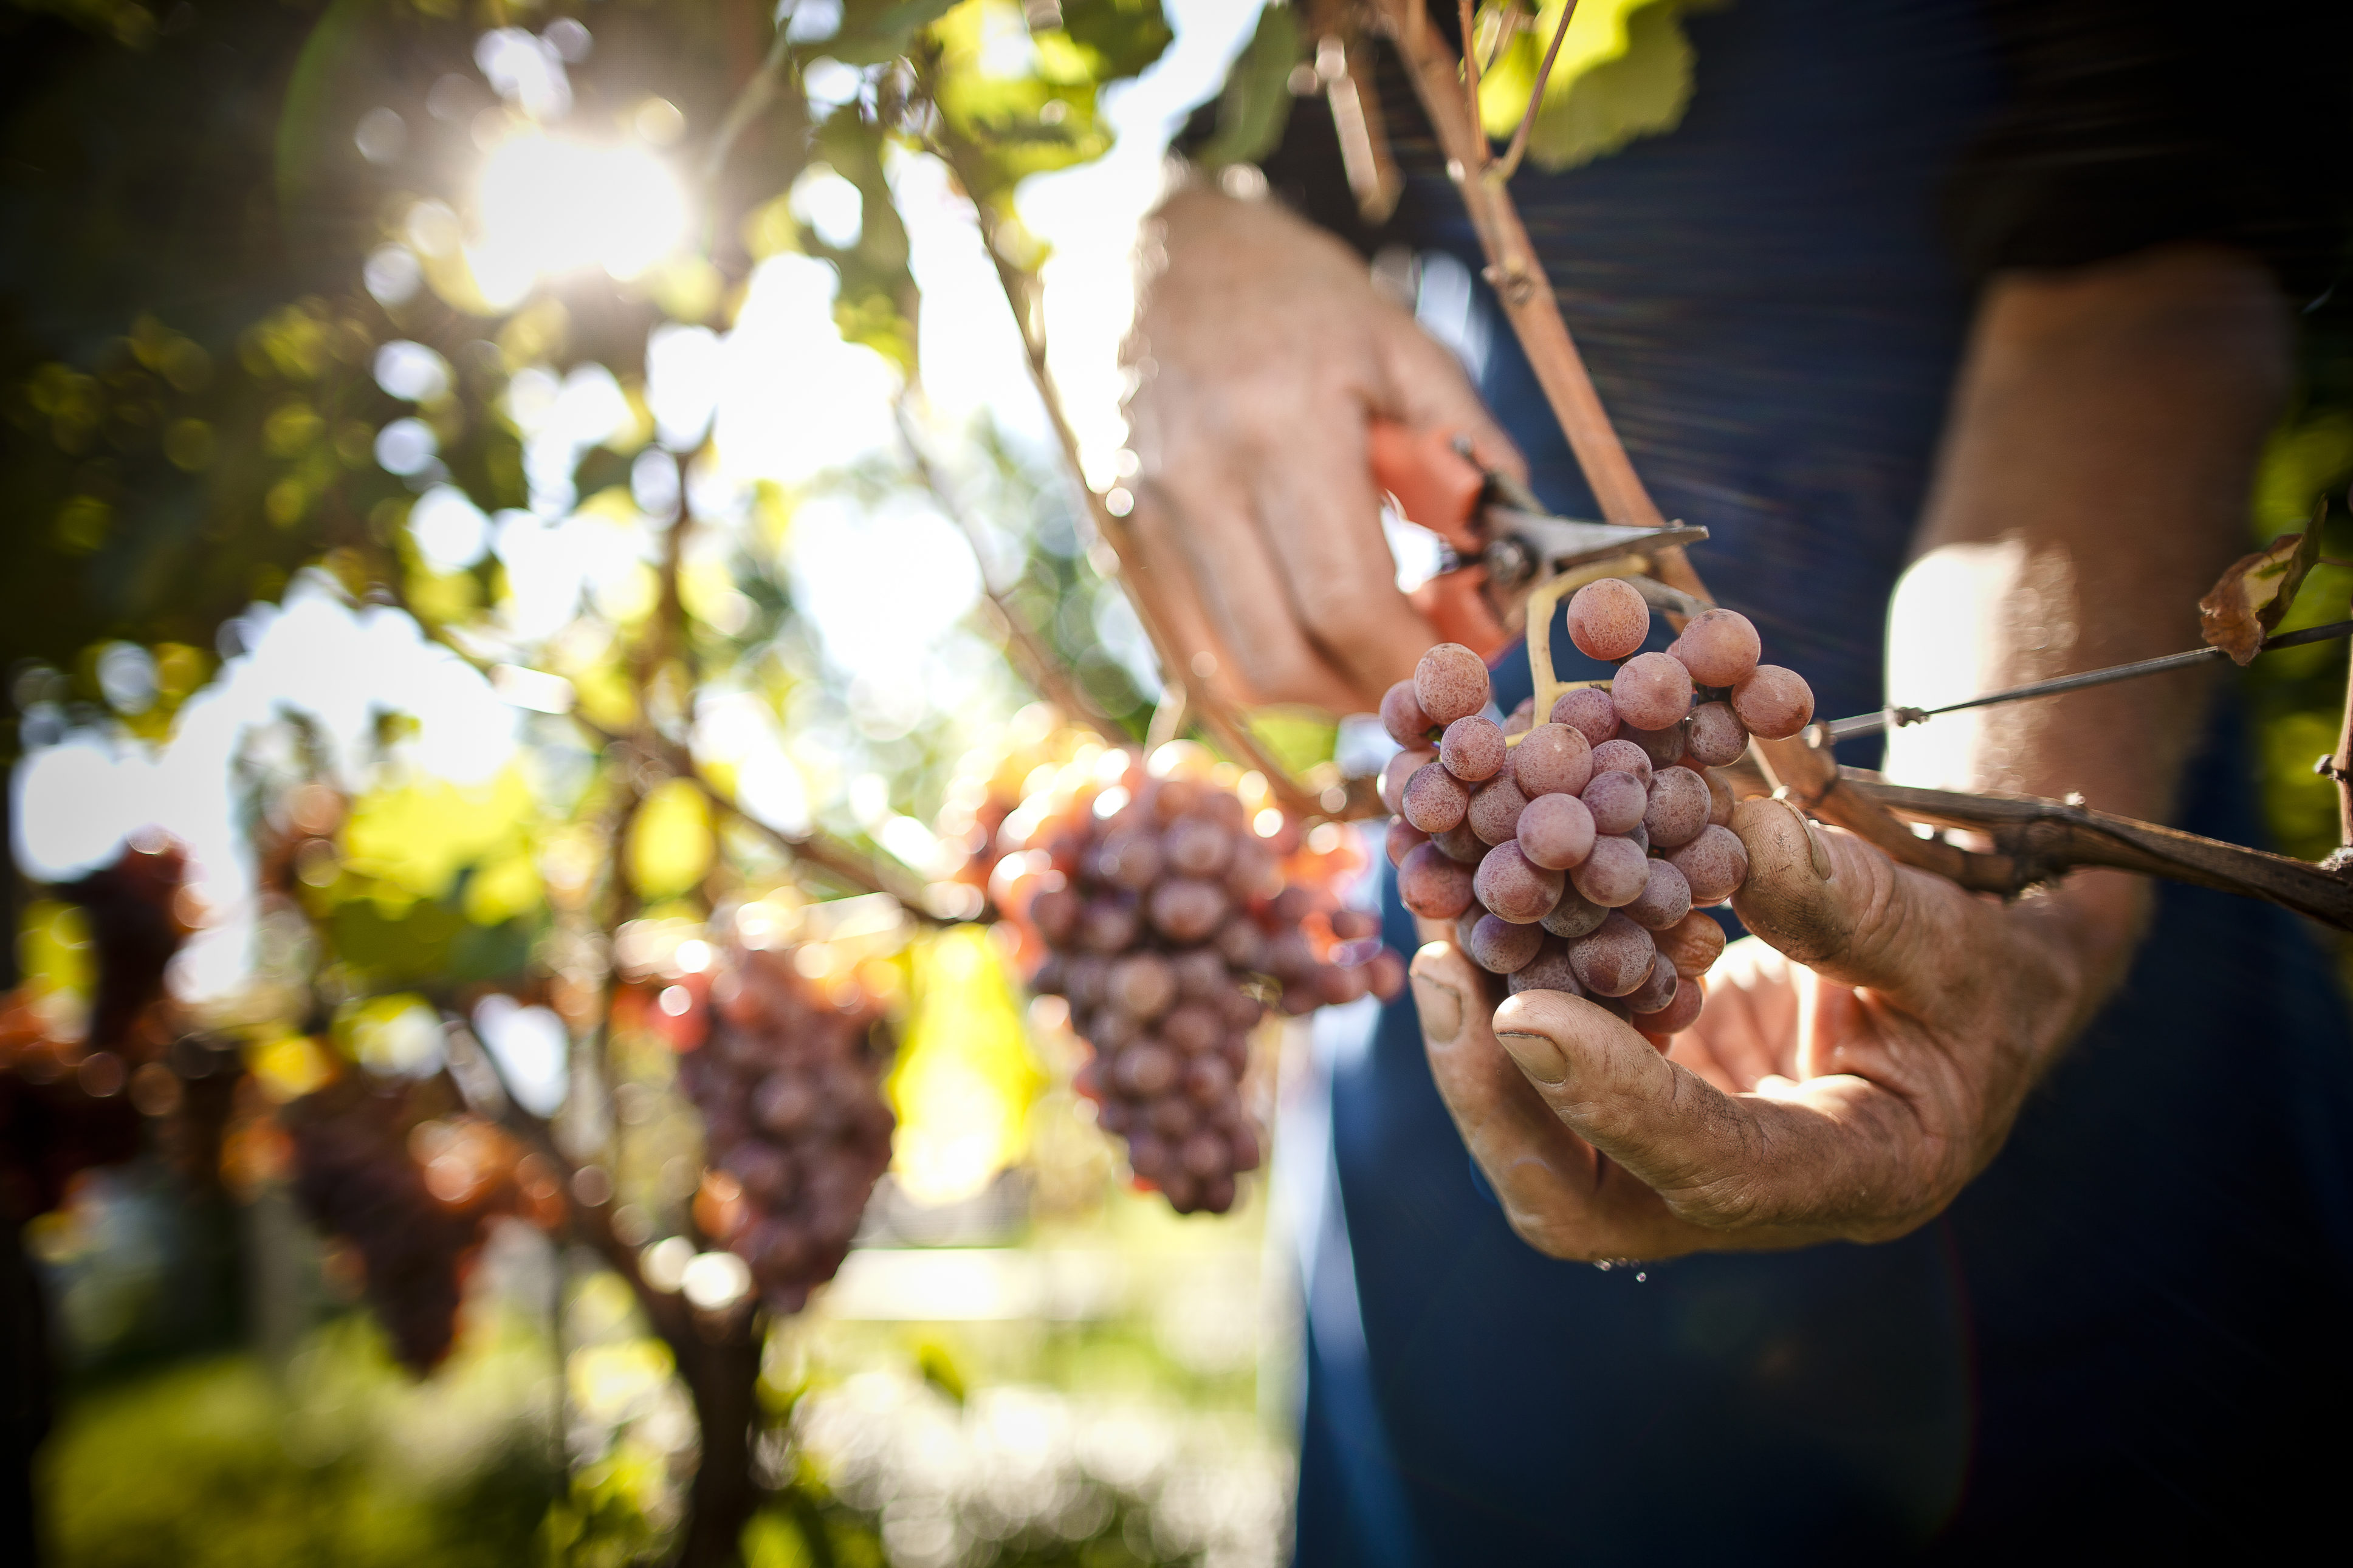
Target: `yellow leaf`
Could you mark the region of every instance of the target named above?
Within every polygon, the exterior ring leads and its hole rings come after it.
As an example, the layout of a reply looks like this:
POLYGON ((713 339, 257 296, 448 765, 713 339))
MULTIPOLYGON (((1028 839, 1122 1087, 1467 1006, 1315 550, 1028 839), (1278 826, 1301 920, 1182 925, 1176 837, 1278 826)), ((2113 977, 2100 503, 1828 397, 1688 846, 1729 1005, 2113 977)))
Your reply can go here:
POLYGON ((2268 633, 2278 626, 2317 557, 2320 529, 2316 518, 2313 527, 2304 532, 2283 534, 2262 550, 2244 556, 2232 565, 2199 605, 2204 641, 2227 652, 2235 663, 2244 667, 2256 655, 2268 633))
POLYGON ((422 779, 359 796, 343 832, 345 865, 353 872, 390 884, 396 893, 438 900, 448 892, 459 869, 521 845, 538 811, 520 770, 510 766, 487 785, 466 789, 439 779, 422 779))
MULTIPOLYGON (((1527 156, 1544 169, 1566 169, 1614 152, 1638 137, 1663 133, 1679 124, 1692 92, 1694 53, 1681 25, 1685 10, 1711 8, 1722 0, 1579 0, 1544 91, 1544 104, 1531 136, 1527 156)), ((1482 121, 1493 137, 1507 138, 1516 130, 1567 0, 1548 0, 1532 27, 1517 35, 1480 84, 1482 121)))
POLYGON ((671 779, 657 786, 643 802, 629 831, 626 855, 632 884, 646 899, 670 897, 685 892, 699 882, 712 862, 715 846, 708 802, 696 785, 683 779, 671 779))
POLYGON ((900 1122, 894 1141, 894 1168, 908 1194, 919 1203, 943 1204, 975 1194, 1021 1155, 1028 1109, 1045 1081, 1029 1045, 1024 1022, 997 948, 978 926, 957 926, 936 933, 911 948, 913 1007, 887 1089, 900 1122))

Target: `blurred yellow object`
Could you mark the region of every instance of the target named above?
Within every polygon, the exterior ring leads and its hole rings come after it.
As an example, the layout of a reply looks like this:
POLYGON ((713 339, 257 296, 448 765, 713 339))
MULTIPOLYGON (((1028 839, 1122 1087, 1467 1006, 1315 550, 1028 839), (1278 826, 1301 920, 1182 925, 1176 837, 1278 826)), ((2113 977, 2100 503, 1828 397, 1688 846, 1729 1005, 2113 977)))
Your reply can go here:
POLYGON ((246 1067, 269 1100, 279 1104, 288 1103, 323 1086, 336 1075, 332 1058, 310 1037, 293 1033, 248 1044, 243 1054, 246 1067))
POLYGON ((912 1007, 901 1053, 886 1088, 900 1123, 894 1142, 894 1170, 907 1195, 922 1205, 940 1205, 973 1196, 1021 1155, 1028 1108, 1046 1080, 1029 1047, 1013 987, 985 930, 970 925, 949 928, 912 946, 912 1007))
POLYGON ((628 836, 627 857, 631 883, 644 898, 662 898, 682 893, 693 887, 710 868, 716 848, 708 801, 693 783, 673 778, 657 786, 644 800, 628 836))
POLYGON ((509 767, 484 786, 467 789, 440 779, 423 778, 362 795, 354 802, 343 836, 346 868, 417 897, 438 899, 446 894, 461 868, 491 859, 498 852, 521 853, 538 812, 520 768, 509 767))

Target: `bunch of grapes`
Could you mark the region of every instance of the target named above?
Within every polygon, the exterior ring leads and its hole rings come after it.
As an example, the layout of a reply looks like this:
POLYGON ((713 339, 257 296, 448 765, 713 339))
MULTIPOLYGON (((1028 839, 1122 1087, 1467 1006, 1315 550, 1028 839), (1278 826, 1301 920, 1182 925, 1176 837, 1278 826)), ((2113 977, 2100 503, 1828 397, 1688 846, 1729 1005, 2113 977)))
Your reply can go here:
POLYGON ((524 1214, 542 1224, 552 1223, 562 1201, 551 1171, 494 1124, 462 1111, 434 1115, 437 1084, 393 1085, 355 1071, 286 1107, 279 1116, 293 1147, 298 1200, 319 1228, 351 1244, 363 1264, 367 1299, 389 1337, 396 1358, 421 1377, 445 1359, 454 1341, 464 1284, 491 1220, 501 1214, 524 1214))
POLYGON ((1484 663, 1461 645, 1440 645, 1384 698, 1383 722, 1404 748, 1382 776, 1383 800, 1398 816, 1388 843, 1405 904, 1421 917, 1456 921, 1457 945, 1487 971, 1508 977, 1509 990, 1550 989, 1594 999, 1661 1042, 1692 1025, 1704 1005, 1704 976, 1725 944, 1722 928, 1701 910, 1726 900, 1746 879, 1746 851, 1728 826, 1733 793, 1715 770, 1741 757, 1752 734, 1776 740, 1796 734, 1812 717, 1812 693, 1794 671, 1758 663, 1760 638, 1746 616, 1715 608, 1694 617, 1664 653, 1638 653, 1650 629, 1650 609, 1630 584, 1609 578, 1582 587, 1568 603, 1568 632, 1581 652, 1620 664, 1612 681, 1563 694, 1542 721, 1504 727, 1482 716, 1491 689, 1484 663))
POLYGON ((1074 1030, 1093 1048, 1074 1086, 1097 1106, 1100 1124, 1126 1141, 1132 1173, 1182 1213, 1227 1211, 1235 1200, 1235 1177, 1261 1163, 1262 1140, 1242 1100, 1250 1033, 1271 1001, 1291 1015, 1399 991, 1406 976, 1402 958, 1379 944, 1377 917, 1342 905, 1327 886, 1346 862, 1336 827, 1320 851, 1279 809, 1252 810, 1214 766, 1181 767, 1187 753, 1172 747, 1148 769, 1140 759, 1112 752, 1036 796, 1008 821, 993 885, 1001 909, 1021 920, 1047 951, 1031 981, 1034 991, 1066 997, 1074 1030))
POLYGON ((707 1037, 680 1058, 680 1083, 705 1120, 708 1171, 694 1210, 703 1230, 744 1260, 771 1310, 782 1316, 800 1310, 812 1289, 832 1278, 846 1256, 875 1183, 889 1165, 894 1119, 879 1084, 893 1047, 874 1001, 853 989, 834 1001, 799 973, 786 950, 745 950, 716 977, 711 987, 712 1021, 707 1037))

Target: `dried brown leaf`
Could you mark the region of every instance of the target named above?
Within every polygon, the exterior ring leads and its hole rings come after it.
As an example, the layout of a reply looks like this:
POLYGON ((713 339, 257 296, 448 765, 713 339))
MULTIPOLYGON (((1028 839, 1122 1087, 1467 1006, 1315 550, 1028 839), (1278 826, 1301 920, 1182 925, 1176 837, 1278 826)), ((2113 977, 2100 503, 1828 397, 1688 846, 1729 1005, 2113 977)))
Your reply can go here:
POLYGON ((2203 641, 2226 652, 2240 666, 2247 665, 2284 616, 2306 574, 2317 559, 2319 531, 2316 527, 2302 532, 2281 535, 2265 547, 2233 563, 2200 603, 2203 641))

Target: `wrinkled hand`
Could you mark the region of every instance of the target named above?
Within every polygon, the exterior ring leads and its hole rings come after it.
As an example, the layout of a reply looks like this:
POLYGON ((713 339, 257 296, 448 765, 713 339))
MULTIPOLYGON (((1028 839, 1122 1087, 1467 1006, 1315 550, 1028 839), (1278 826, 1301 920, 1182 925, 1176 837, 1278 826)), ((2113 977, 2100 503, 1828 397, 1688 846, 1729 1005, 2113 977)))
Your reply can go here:
POLYGON ((1240 202, 1198 189, 1176 195, 1160 209, 1126 360, 1137 377, 1128 405, 1131 447, 1140 459, 1132 521, 1157 610, 1177 645, 1213 656, 1196 666, 1226 698, 1243 702, 1303 701, 1341 712, 1376 710, 1386 688, 1407 676, 1437 636, 1398 589, 1368 466, 1366 426, 1374 415, 1467 433, 1486 464, 1524 470, 1450 354, 1373 288, 1362 259, 1270 202, 1240 202))
POLYGON ((1528 992, 1504 1001, 1489 1026, 1480 972, 1446 942, 1425 946, 1411 969, 1432 1073, 1461 1133, 1518 1235, 1546 1254, 1568 1258, 1653 1258, 1684 1253, 1894 1238, 1933 1218, 1998 1152, 2031 1086, 2086 1019, 2109 982, 2106 946, 2076 940, 2080 913, 2055 898, 2007 906, 1894 863, 1861 839, 1811 824, 1779 801, 1748 800, 1731 823, 1750 854, 1750 877, 1733 907, 1757 938, 1734 944, 1709 976, 1705 1012, 1664 1057, 1640 1033, 1594 1004, 1559 993, 1528 992))

